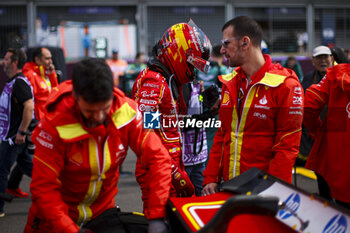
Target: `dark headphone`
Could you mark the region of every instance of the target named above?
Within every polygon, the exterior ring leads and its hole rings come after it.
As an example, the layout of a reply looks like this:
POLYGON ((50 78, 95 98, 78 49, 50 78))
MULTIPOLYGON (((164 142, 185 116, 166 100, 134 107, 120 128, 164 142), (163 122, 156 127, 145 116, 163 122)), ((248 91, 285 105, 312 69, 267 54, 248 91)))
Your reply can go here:
POLYGON ((245 46, 247 45, 247 42, 245 41, 244 40, 242 45, 245 46))

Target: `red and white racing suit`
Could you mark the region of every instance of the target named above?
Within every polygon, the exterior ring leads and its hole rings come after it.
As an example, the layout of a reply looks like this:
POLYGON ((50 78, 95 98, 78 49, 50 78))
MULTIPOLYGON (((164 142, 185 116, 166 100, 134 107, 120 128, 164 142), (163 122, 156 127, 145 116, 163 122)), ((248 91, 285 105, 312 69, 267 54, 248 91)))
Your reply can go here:
POLYGON ((123 92, 116 88, 113 90, 114 98, 111 109, 106 118, 106 124, 102 124, 94 128, 87 128, 83 122, 78 106, 72 93, 72 81, 66 81, 59 86, 59 91, 52 94, 47 106, 48 112, 38 125, 34 131, 32 137, 36 147, 33 163, 34 165, 31 184, 32 202, 28 217, 25 233, 35 232, 70 233, 76 233, 82 225, 109 209, 115 207, 115 202, 114 198, 118 191, 119 167, 127 155, 128 145, 133 150, 148 173, 144 184, 149 190, 148 208, 144 211, 147 219, 165 218, 165 205, 169 196, 171 177, 171 159, 158 137, 153 131, 142 129, 142 115, 137 109, 137 104, 132 100, 126 97, 123 92))
MULTIPOLYGON (((167 83, 166 79, 163 75, 147 68, 141 72, 134 84, 132 91, 132 97, 138 104, 138 110, 142 112, 154 112, 159 111, 161 114, 161 125, 160 129, 155 129, 155 131, 168 151, 172 158, 173 165, 172 166, 172 183, 171 196, 191 196, 195 190, 185 171, 182 159, 182 147, 180 128, 176 125, 180 112, 185 112, 185 103, 184 103, 181 90, 180 92, 178 100, 175 99, 170 88, 167 83)), ((136 169, 136 177, 141 186, 147 175, 147 171, 141 168, 141 161, 138 161, 136 169)), ((146 204, 148 195, 147 190, 143 187, 143 196, 144 204, 146 204)))

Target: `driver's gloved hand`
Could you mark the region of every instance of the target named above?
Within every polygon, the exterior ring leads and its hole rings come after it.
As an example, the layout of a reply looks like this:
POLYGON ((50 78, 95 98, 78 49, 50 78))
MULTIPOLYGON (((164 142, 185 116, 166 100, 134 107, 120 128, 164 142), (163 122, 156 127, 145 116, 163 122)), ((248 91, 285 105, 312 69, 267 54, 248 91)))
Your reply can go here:
POLYGON ((181 169, 181 168, 173 159, 172 163, 172 167, 171 165, 172 170, 171 175, 172 173, 172 184, 174 187, 178 198, 179 197, 190 197, 194 194, 195 190, 193 185, 188 175, 184 169, 181 169))

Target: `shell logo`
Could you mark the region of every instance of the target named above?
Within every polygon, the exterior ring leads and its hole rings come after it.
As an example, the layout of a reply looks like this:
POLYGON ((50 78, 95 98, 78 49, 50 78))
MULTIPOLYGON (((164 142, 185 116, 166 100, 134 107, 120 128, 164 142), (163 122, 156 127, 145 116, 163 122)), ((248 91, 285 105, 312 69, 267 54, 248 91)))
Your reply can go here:
POLYGON ((83 158, 81 153, 79 152, 78 152, 72 156, 71 159, 71 160, 75 162, 79 165, 81 165, 83 162, 83 158))
POLYGON ((229 94, 225 92, 223 97, 222 104, 223 105, 227 105, 229 103, 230 99, 230 98, 229 94))
POLYGON ((46 84, 43 82, 40 83, 41 88, 45 89, 46 88, 46 84))

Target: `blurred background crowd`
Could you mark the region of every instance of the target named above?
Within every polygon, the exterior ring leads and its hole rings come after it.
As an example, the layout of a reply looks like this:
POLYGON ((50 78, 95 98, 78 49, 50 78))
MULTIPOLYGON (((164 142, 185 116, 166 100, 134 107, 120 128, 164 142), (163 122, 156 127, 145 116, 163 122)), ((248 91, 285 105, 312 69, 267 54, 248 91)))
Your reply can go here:
MULTIPOLYGON (((56 69, 61 81, 70 78, 72 67, 76 61, 84 57, 102 57, 108 59, 116 56, 126 62, 118 62, 122 68, 118 68, 119 75, 124 76, 127 65, 146 61, 154 45, 168 26, 180 22, 186 22, 191 18, 205 30, 213 45, 220 44, 221 34, 219 33, 224 22, 236 16, 243 15, 251 16, 262 26, 264 33, 264 39, 262 45, 263 52, 271 54, 274 61, 283 63, 292 58, 300 67, 298 76, 302 77, 313 70, 312 61, 312 50, 319 45, 325 45, 331 48, 340 48, 349 56, 350 16, 350 2, 339 0, 329 2, 320 0, 304 1, 291 1, 283 2, 271 0, 263 1, 251 0, 238 3, 234 1, 180 1, 112 1, 108 0, 98 1, 87 1, 81 0, 72 2, 67 0, 58 1, 46 0, 17 0, 7 1, 1 0, 0 5, 0 53, 2 58, 8 47, 14 48, 19 47, 26 49, 38 46, 52 47, 53 58, 56 69), (142 54, 142 58, 136 59, 138 54, 142 54)), ((125 81, 117 85, 127 85, 125 81)))

